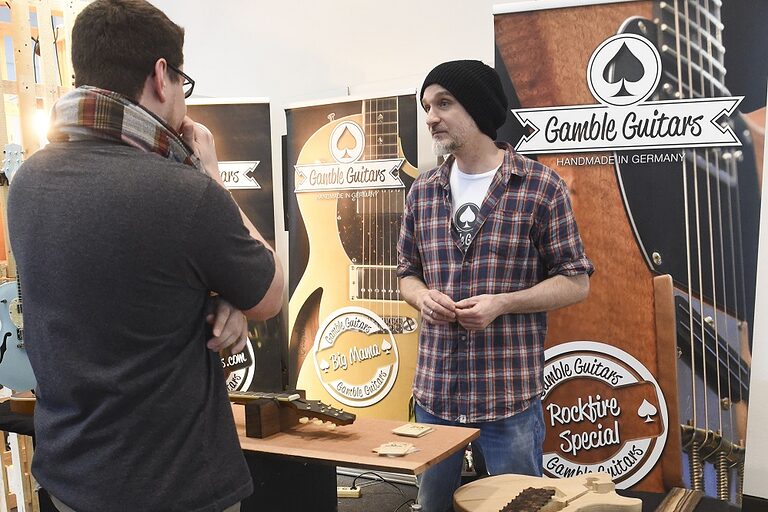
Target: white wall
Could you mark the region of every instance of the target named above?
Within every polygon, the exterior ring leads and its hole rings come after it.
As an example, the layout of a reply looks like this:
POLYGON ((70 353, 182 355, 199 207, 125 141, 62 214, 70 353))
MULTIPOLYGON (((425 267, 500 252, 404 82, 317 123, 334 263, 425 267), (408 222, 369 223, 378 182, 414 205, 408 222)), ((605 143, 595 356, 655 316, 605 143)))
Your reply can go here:
MULTIPOLYGON (((185 71, 196 80, 196 97, 269 97, 272 107, 274 176, 275 190, 280 192, 282 172, 280 138, 285 132, 284 107, 292 103, 333 98, 350 94, 355 96, 399 93, 418 90, 426 73, 437 63, 458 58, 475 58, 493 64, 493 25, 492 6, 499 0, 389 0, 375 3, 363 0, 273 1, 220 0, 215 2, 168 0, 154 0, 155 4, 186 29, 185 71)), ((748 435, 746 493, 768 498, 768 489, 759 483, 768 481, 768 438, 763 425, 768 425, 768 410, 760 406, 768 401, 768 348, 759 344, 768 334, 768 295, 758 288, 756 312, 750 419, 748 435)), ((768 184, 764 182, 761 247, 768 248, 768 184)), ((419 131, 420 168, 429 167, 430 148, 425 129, 419 131)), ((768 282, 768 262, 763 249, 757 283, 768 282)), ((278 250, 287 256, 287 237, 278 235, 278 250)), ((279 230, 283 215, 276 215, 279 230)))

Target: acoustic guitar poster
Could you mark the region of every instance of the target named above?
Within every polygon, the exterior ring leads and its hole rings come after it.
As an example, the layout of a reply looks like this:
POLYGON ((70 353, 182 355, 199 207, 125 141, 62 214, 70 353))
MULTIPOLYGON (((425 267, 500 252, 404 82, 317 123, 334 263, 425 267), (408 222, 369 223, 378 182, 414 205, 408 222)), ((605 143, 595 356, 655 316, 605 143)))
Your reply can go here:
POLYGON ((407 420, 418 336, 417 313, 400 298, 396 276, 396 245, 406 195, 416 175, 416 98, 414 94, 294 107, 287 109, 286 208, 290 239, 289 322, 290 382, 313 398, 351 410, 360 416, 407 420))
POLYGON ((763 158, 767 59, 742 45, 747 40, 753 49, 766 47, 765 15, 734 3, 703 0, 589 2, 545 1, 502 4, 494 8, 496 65, 512 104, 508 120, 499 133, 519 151, 555 169, 567 184, 587 254, 596 263, 589 298, 583 303, 551 313, 546 347, 544 413, 547 428, 544 469, 547 476, 566 478, 589 472, 608 472, 620 488, 660 492, 679 486, 703 490, 708 494, 737 504, 741 498, 755 294, 760 191, 763 158))
MULTIPOLYGON (((214 135, 222 180, 244 213, 269 243, 274 247, 275 230, 272 176, 272 158, 270 116, 270 105, 266 100, 254 99, 215 99, 217 100, 188 101, 188 116, 209 128, 214 135)), ((222 365, 228 374, 227 383, 229 391, 257 390, 261 391, 282 390, 282 349, 286 344, 284 327, 279 316, 263 322, 249 322, 249 339, 245 350, 238 354, 222 354, 222 365)))

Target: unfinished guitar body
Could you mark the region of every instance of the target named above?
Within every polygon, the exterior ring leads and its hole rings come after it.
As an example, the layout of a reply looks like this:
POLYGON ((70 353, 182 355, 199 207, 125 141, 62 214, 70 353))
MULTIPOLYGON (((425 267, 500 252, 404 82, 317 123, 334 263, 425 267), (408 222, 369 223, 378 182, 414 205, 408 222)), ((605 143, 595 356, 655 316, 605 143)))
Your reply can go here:
POLYGON ((460 512, 513 512, 517 511, 538 512, 642 512, 642 500, 619 496, 609 475, 604 473, 595 473, 564 479, 553 479, 509 474, 495 476, 477 480, 459 488, 454 495, 454 508, 460 512), (530 489, 554 491, 551 493, 543 493, 531 492, 530 489), (540 499, 538 495, 551 494, 551 498, 540 499), (539 503, 524 505, 518 502, 534 501, 539 503))

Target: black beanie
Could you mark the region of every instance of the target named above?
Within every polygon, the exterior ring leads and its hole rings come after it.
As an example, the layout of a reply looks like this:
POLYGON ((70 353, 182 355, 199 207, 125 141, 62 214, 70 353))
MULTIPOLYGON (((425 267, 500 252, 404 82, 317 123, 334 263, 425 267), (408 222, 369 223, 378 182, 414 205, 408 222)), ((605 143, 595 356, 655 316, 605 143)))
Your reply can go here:
POLYGON ((429 85, 437 84, 443 87, 453 95, 475 121, 480 130, 494 140, 496 139, 496 129, 503 125, 506 119, 508 103, 498 75, 493 68, 477 60, 458 60, 443 63, 437 66, 427 75, 421 89, 420 101, 423 99, 424 91, 429 85))

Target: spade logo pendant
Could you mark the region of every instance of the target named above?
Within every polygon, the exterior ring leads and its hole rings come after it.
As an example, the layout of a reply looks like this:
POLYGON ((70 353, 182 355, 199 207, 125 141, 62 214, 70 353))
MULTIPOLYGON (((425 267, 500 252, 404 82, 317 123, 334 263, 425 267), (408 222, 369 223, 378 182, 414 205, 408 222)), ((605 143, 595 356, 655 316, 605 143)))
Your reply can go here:
POLYGON ((471 232, 473 229, 479 213, 479 207, 473 203, 465 203, 458 208, 454 217, 454 224, 460 233, 464 233, 471 232))

